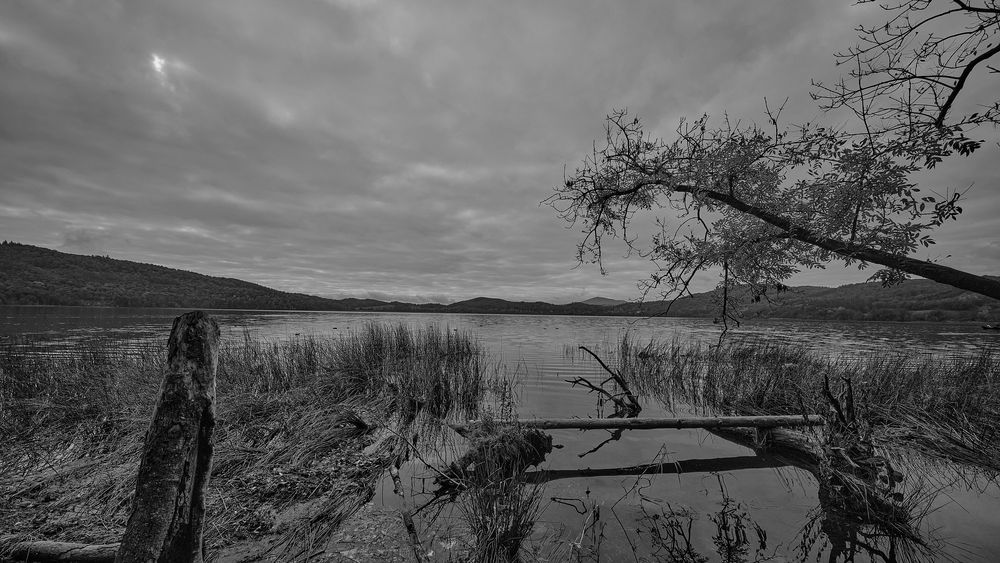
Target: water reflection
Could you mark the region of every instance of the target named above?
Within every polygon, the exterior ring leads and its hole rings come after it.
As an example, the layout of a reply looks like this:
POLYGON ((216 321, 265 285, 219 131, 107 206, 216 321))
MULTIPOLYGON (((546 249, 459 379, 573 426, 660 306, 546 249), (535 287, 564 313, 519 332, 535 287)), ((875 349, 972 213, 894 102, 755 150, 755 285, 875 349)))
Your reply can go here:
MULTIPOLYGON (((868 499, 860 506, 856 500, 845 501, 845 492, 814 484, 818 468, 777 454, 677 461, 593 469, 541 469, 470 486, 447 498, 459 507, 450 511, 439 495, 431 492, 433 509, 423 516, 424 536, 438 538, 447 537, 452 544, 506 546, 503 558, 494 550, 488 558, 470 557, 476 561, 565 560, 585 562, 608 560, 707 562, 810 561, 848 562, 877 561, 885 563, 960 560, 923 520, 931 510, 939 490, 928 490, 921 485, 893 492, 889 511, 881 509, 883 499, 868 499), (815 478, 805 486, 811 485, 812 506, 793 538, 784 537, 765 513, 762 520, 751 500, 742 499, 730 490, 737 471, 796 467, 815 478), (660 494, 664 475, 693 475, 703 473, 711 477, 703 492, 707 499, 693 507, 660 494), (623 476, 621 494, 611 502, 591 493, 590 478, 623 476), (550 514, 554 508, 564 513, 559 531, 529 530, 543 521, 552 522, 550 514), (576 496, 561 496, 552 483, 562 480, 577 480, 576 496), (548 504, 540 510, 542 500, 548 504)), ((450 560, 455 554, 449 551, 437 560, 450 560)))
MULTIPOLYGON (((952 497, 956 484, 929 486, 940 477, 931 463, 913 467, 879 457, 871 449, 843 450, 844 463, 798 450, 762 455, 754 433, 711 431, 713 435, 734 446, 750 449, 758 454, 682 459, 673 455, 680 444, 666 441, 651 463, 584 468, 579 461, 554 451, 547 466, 518 476, 524 486, 534 486, 533 492, 549 501, 534 522, 558 522, 558 532, 550 529, 543 542, 556 551, 520 545, 518 558, 533 554, 545 559, 584 561, 617 560, 654 561, 849 561, 928 561, 986 559, 993 538, 969 550, 957 548, 948 537, 935 534, 941 520, 927 517, 936 511, 952 512, 964 510, 961 506, 941 506, 939 496, 952 497), (776 480, 785 485, 786 498, 795 487, 807 501, 795 519, 787 518, 795 510, 759 511, 763 490, 774 491, 776 480), (685 504, 683 490, 697 484, 703 497, 685 504), (733 493, 729 484, 742 481, 751 485, 733 493), (714 490, 697 474, 706 474, 717 482, 714 490), (676 488, 666 475, 677 476, 676 488)), ((587 432, 591 438, 559 434, 576 451, 582 450, 606 434, 587 432)), ((619 434, 583 452, 619 456, 634 449, 625 447, 612 454, 600 450, 606 444, 612 451, 625 436, 619 434)), ((966 483, 977 483, 977 473, 953 464, 946 469, 966 483)), ((604 394, 576 392, 590 400, 593 414, 602 415, 604 394)), ((583 373, 580 356, 564 350, 563 359, 583 373)), ((997 523, 995 515, 977 525, 983 531, 997 523)), ((603 365, 588 375, 599 378, 611 371, 603 365)), ((436 535, 437 518, 425 522, 429 534, 436 535)), ((564 386, 581 380, 576 376, 562 379, 564 386)))

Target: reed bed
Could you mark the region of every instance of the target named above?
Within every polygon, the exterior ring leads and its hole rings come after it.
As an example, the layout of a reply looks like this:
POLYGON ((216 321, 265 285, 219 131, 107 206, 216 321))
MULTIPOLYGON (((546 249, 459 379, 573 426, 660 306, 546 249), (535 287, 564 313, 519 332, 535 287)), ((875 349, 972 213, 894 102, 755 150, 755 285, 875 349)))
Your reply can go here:
MULTIPOLYGON (((403 428, 431 417, 474 416, 488 386, 485 353, 472 335, 435 327, 413 328, 373 324, 337 338, 301 337, 279 341, 262 340, 249 333, 221 345, 218 372, 216 445, 205 539, 209 553, 263 551, 271 558, 296 558, 321 549, 342 521, 373 497, 376 485, 399 453, 399 440, 375 440, 386 427, 403 428)), ((0 462, 0 555, 16 541, 39 539, 111 544, 120 538, 130 509, 141 445, 165 367, 166 345, 93 341, 57 355, 22 344, 0 348, 0 442, 8 448, 0 462)))
POLYGON ((722 414, 796 414, 805 412, 831 415, 824 391, 825 380, 834 394, 844 394, 849 379, 858 420, 876 443, 889 449, 917 451, 992 471, 1000 471, 1000 451, 994 446, 1000 436, 1000 355, 990 349, 968 357, 938 357, 885 351, 856 358, 826 358, 801 347, 759 342, 738 342, 712 346, 674 342, 637 344, 627 336, 621 339, 618 352, 620 369, 638 394, 656 398, 673 408, 690 408, 722 414))

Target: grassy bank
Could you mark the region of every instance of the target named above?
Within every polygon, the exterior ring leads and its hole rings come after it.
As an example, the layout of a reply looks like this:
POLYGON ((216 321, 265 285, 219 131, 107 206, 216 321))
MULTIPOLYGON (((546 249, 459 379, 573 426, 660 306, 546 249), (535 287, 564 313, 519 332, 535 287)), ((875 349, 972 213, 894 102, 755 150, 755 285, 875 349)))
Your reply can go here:
MULTIPOLYGON (((289 559, 321 549, 337 526, 374 496, 374 488, 399 453, 400 441, 395 435, 386 440, 384 429, 404 430, 436 418, 475 416, 488 387, 490 369, 482 349, 471 335, 432 327, 422 329, 374 325, 335 339, 309 337, 271 343, 247 335, 239 341, 226 341, 220 349, 217 402, 218 424, 206 539, 209 554, 270 550, 267 558, 289 559)), ((57 356, 25 347, 0 347, 0 443, 9 445, 0 463, 0 556, 15 540, 38 539, 110 544, 119 540, 128 516, 141 445, 163 373, 166 355, 165 346, 102 342, 77 347, 57 356)))
POLYGON ((1000 451, 995 445, 1000 435, 1000 356, 988 349, 970 357, 945 358, 884 351, 859 358, 826 358, 802 348, 758 342, 726 343, 719 347, 668 342, 636 343, 626 337, 621 340, 618 352, 621 370, 639 395, 657 398, 669 405, 683 405, 721 414, 797 414, 805 412, 834 416, 824 392, 825 381, 830 381, 830 389, 844 401, 848 379, 853 392, 854 406, 864 434, 883 447, 898 450, 914 450, 987 470, 1000 471, 1000 451))

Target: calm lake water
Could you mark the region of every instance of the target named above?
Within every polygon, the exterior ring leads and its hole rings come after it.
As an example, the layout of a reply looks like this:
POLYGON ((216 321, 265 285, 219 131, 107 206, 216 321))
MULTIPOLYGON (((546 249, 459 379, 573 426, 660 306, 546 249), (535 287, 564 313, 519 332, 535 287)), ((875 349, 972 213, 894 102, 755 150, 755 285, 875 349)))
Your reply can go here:
MULTIPOLYGON (((715 561, 774 561, 827 560, 837 548, 852 549, 865 542, 888 548, 884 539, 862 537, 866 530, 837 531, 823 511, 813 476, 795 468, 741 468, 753 452, 701 430, 632 431, 589 455, 579 457, 610 436, 605 432, 552 431, 555 443, 562 445, 545 462, 544 469, 614 468, 649 463, 708 460, 709 471, 659 475, 569 477, 547 482, 542 491, 543 509, 531 541, 554 560, 615 561, 671 560, 671 549, 688 544, 688 552, 715 561), (738 544, 740 553, 723 553, 738 544)), ((601 378, 601 367, 575 350, 584 344, 612 360, 616 341, 627 331, 637 340, 717 341, 719 328, 706 319, 487 315, 396 314, 317 312, 214 311, 225 338, 242 338, 245 332, 271 339, 342 334, 372 322, 438 327, 473 332, 518 381, 518 409, 523 417, 585 417, 597 414, 594 397, 564 381, 578 376, 601 378)), ((864 323, 766 320, 752 321, 733 331, 732 338, 799 343, 825 356, 854 356, 891 351, 915 355, 970 355, 1000 345, 1000 333, 982 330, 980 324, 864 323)), ((1000 492, 995 481, 954 471, 951 467, 921 468, 919 473, 944 488, 928 503, 923 528, 936 543, 934 555, 916 560, 995 561, 1000 548, 1000 492)), ((124 341, 166 339, 173 318, 182 310, 0 306, 0 338, 16 344, 29 341, 56 353, 78 342, 109 337, 124 341)), ((903 542, 880 557, 861 550, 853 560, 908 560, 903 542)), ((671 416, 662 405, 646 403, 642 417, 671 416)), ((438 536, 436 552, 447 553, 447 532, 424 531, 438 536)), ((421 468, 409 467, 411 486, 420 489, 421 468)), ((389 504, 397 502, 389 487, 377 500, 389 504)))

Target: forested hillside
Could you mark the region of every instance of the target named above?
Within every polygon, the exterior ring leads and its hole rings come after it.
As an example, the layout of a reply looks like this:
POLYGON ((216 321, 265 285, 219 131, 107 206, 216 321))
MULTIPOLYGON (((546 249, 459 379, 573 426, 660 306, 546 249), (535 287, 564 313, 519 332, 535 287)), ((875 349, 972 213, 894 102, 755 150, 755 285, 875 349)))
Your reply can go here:
MULTIPOLYGON (((1000 302, 986 297, 927 280, 915 279, 888 288, 876 283, 859 283, 834 288, 805 286, 792 288, 748 306, 743 313, 744 318, 796 318, 846 320, 919 321, 978 321, 993 322, 1000 321, 1000 302)), ((678 300, 670 309, 670 316, 714 317, 718 310, 710 292, 678 300)), ((667 307, 667 302, 652 302, 640 305, 630 304, 609 308, 617 314, 661 314, 667 307)))
POLYGON ((367 305, 366 300, 351 300, 357 303, 348 303, 306 295, 283 292, 236 279, 213 277, 176 269, 97 256, 74 255, 38 247, 3 241, 0 245, 0 304, 13 304, 219 308, 313 310, 343 310, 367 305))

